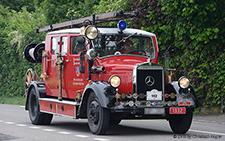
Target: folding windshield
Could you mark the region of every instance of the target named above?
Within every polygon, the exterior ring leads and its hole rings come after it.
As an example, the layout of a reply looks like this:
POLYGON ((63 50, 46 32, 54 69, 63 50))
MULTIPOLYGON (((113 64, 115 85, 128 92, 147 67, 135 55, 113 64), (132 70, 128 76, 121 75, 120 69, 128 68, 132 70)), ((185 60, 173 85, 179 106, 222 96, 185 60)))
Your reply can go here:
POLYGON ((155 57, 155 50, 152 38, 151 37, 139 36, 133 36, 136 34, 130 35, 123 35, 125 36, 117 35, 102 35, 97 37, 94 41, 94 46, 96 50, 99 54, 99 57, 104 57, 110 55, 136 55, 148 57, 149 57, 150 55, 153 60, 155 57))

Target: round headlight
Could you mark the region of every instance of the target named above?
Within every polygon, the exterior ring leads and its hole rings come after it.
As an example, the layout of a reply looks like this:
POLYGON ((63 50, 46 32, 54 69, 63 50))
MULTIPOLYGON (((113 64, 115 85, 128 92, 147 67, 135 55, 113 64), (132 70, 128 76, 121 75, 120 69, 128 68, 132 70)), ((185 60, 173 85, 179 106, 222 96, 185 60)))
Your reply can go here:
POLYGON ((120 86, 121 82, 121 80, 119 76, 115 75, 114 75, 110 77, 109 82, 112 87, 116 88, 120 86))
POLYGON ((98 35, 98 30, 95 26, 91 25, 89 25, 85 30, 85 35, 88 39, 92 40, 96 38, 98 35))
POLYGON ((181 77, 178 82, 179 86, 184 89, 188 88, 190 84, 190 83, 189 79, 185 77, 181 77))

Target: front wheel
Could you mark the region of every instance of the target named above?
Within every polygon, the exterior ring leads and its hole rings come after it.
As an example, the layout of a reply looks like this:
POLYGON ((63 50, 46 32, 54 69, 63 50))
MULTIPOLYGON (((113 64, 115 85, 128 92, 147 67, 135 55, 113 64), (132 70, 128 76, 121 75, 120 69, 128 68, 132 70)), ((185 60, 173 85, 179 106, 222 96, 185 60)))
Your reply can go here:
POLYGON ((98 134, 96 135, 105 134, 109 126, 110 118, 110 114, 109 110, 102 107, 101 106, 99 101, 94 92, 91 92, 88 99, 87 112, 88 122, 89 128, 93 134, 98 134))
POLYGON ((50 124, 53 116, 52 114, 41 113, 40 110, 39 100, 37 96, 34 88, 32 88, 30 92, 29 99, 29 116, 32 123, 32 124, 37 125, 46 125, 50 124))
POLYGON ((189 112, 184 115, 170 115, 169 122, 170 126, 172 130, 175 134, 184 134, 188 131, 190 127, 192 122, 193 112, 189 112))
POLYGON ((110 124, 113 125, 118 125, 122 120, 123 119, 119 116, 121 115, 116 114, 112 115, 114 114, 110 115, 110 124))

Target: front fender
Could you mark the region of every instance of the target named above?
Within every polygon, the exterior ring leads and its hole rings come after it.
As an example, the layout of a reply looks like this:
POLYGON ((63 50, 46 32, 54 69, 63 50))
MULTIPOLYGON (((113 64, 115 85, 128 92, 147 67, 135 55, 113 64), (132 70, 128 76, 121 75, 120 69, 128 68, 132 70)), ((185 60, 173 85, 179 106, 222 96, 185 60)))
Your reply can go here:
POLYGON ((105 108, 109 108, 110 106, 110 97, 112 97, 116 92, 115 88, 111 87, 109 83, 102 81, 95 81, 97 82, 92 82, 85 87, 82 97, 81 103, 78 109, 78 116, 82 117, 86 117, 87 103, 89 95, 92 91, 94 92, 99 100, 101 107, 105 108))
MULTIPOLYGON (((165 89, 166 93, 169 93, 173 92, 177 94, 181 94, 182 88, 179 87, 178 82, 179 81, 174 81, 166 85, 165 89)), ((196 94, 194 89, 192 85, 189 85, 188 89, 187 87, 188 90, 191 94, 191 98, 193 99, 195 108, 198 108, 199 106, 199 102, 198 102, 196 94)))

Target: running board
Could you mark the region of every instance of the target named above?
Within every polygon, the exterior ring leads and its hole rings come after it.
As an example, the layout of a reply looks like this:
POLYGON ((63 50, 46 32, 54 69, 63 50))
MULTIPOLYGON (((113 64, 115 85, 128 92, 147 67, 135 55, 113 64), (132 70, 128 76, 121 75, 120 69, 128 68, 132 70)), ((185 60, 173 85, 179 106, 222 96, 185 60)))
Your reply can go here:
POLYGON ((69 101, 63 100, 64 101, 60 101, 56 99, 48 98, 39 98, 40 104, 40 112, 45 113, 54 114, 60 116, 64 116, 73 118, 77 118, 77 110, 80 104, 76 102, 69 101))

